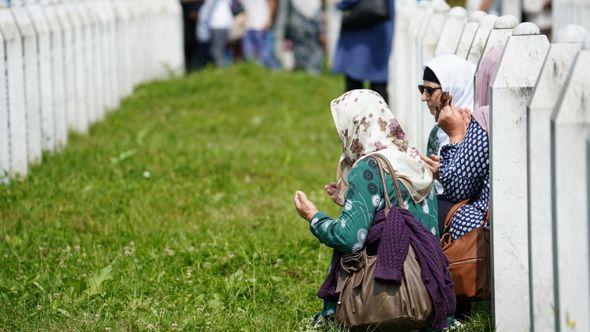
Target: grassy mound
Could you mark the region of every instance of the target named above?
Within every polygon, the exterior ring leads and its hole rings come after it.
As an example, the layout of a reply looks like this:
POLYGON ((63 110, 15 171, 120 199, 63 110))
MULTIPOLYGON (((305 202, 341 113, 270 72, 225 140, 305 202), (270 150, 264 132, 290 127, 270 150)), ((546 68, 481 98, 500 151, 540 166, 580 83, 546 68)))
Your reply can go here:
POLYGON ((297 189, 305 190, 320 208, 335 215, 338 211, 322 192, 323 185, 333 179, 340 145, 332 123, 328 104, 341 93, 342 81, 336 77, 269 72, 254 66, 240 65, 224 70, 210 69, 181 78, 142 86, 103 122, 92 127, 88 136, 72 136, 66 149, 59 154, 46 157, 42 165, 35 167, 27 179, 0 188, 0 330, 159 330, 188 329, 275 331, 298 330, 304 328, 307 319, 322 306, 314 294, 327 270, 330 254, 309 232, 306 223, 297 217, 292 204, 292 194, 297 189))

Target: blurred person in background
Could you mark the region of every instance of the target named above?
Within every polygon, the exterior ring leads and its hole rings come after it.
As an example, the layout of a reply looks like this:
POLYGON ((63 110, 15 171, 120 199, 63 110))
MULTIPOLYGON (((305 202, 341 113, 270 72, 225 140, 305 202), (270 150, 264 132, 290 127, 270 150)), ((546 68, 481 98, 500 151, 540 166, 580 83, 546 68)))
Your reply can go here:
POLYGON ((231 0, 206 0, 199 13, 199 25, 197 29, 197 34, 200 40, 204 42, 209 42, 210 54, 214 61, 217 67, 226 67, 229 63, 227 52, 227 48, 229 37, 229 32, 233 25, 234 19, 231 0))
POLYGON ((277 68, 278 66, 274 58, 273 52, 272 29, 276 12, 276 0, 241 0, 245 16, 245 31, 242 42, 244 58, 248 61, 254 61, 272 68, 277 68))
POLYGON ((320 74, 321 72, 324 54, 322 42, 323 38, 323 0, 279 0, 277 24, 277 39, 280 48, 292 48, 294 55, 294 68, 304 70, 311 74, 320 74))
POLYGON ((205 0, 183 0, 181 2, 183 11, 184 37, 185 67, 187 72, 203 67, 207 61, 208 53, 207 44, 198 42, 194 32, 195 32, 198 20, 199 11, 205 0))
MULTIPOLYGON (((388 102, 387 86, 388 82, 388 67, 392 44, 394 28, 395 7, 394 0, 382 0, 387 3, 388 14, 387 19, 375 22, 368 26, 359 28, 347 28, 344 24, 344 18, 333 62, 333 72, 345 74, 345 91, 349 91, 362 88, 365 81, 370 82, 370 89, 377 92, 388 102)), ((344 12, 345 16, 363 1, 368 0, 341 0, 337 5, 338 9, 344 12)))

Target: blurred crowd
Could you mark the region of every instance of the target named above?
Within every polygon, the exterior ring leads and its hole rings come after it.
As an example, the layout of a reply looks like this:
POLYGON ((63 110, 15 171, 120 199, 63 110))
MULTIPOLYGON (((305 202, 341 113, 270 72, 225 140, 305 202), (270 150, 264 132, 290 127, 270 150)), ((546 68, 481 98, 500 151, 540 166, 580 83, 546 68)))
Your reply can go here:
POLYGON ((210 63, 222 68, 240 60, 253 61, 272 69, 301 69, 314 74, 320 73, 324 59, 324 9, 323 0, 183 0, 186 70, 190 71, 199 69, 210 63))

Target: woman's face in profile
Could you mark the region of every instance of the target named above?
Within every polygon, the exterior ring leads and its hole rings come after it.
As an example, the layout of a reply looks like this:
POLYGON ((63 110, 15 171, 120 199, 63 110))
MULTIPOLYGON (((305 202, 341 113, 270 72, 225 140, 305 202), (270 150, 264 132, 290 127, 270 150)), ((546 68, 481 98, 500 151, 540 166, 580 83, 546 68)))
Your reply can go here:
POLYGON ((436 109, 440 106, 441 102, 442 90, 440 84, 435 83, 430 81, 423 81, 423 87, 421 93, 421 101, 426 102, 428 107, 433 117, 436 113, 436 109))

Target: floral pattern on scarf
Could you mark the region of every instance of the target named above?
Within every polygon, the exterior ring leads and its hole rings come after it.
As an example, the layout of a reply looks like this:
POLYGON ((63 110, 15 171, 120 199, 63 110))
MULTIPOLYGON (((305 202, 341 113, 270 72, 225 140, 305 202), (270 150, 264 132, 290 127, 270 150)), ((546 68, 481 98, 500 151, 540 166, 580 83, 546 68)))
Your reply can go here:
POLYGON ((343 154, 339 163, 338 182, 342 193, 347 189, 346 179, 348 172, 356 162, 374 153, 378 153, 387 158, 395 169, 396 174, 408 189, 413 199, 418 202, 424 199, 430 191, 432 180, 432 174, 420 159, 418 151, 409 145, 407 136, 383 99, 379 94, 371 90, 351 90, 331 102, 331 109, 334 122, 343 146, 343 154))

